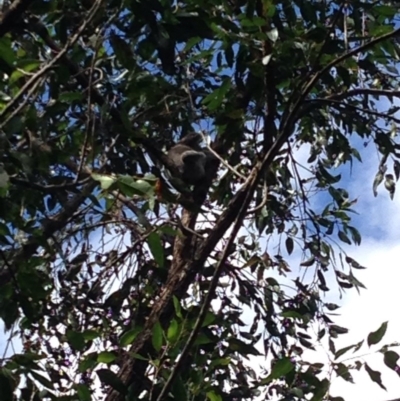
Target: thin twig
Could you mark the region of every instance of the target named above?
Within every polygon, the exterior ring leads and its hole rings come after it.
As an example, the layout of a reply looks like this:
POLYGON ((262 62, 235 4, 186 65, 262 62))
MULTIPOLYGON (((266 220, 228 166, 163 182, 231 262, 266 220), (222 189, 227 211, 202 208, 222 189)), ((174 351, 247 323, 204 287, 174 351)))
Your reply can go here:
POLYGON ((200 132, 200 134, 202 137, 208 151, 212 154, 226 167, 235 175, 242 179, 244 181, 246 181, 247 178, 236 170, 235 168, 230 165, 216 152, 209 146, 207 142, 204 134, 200 132))

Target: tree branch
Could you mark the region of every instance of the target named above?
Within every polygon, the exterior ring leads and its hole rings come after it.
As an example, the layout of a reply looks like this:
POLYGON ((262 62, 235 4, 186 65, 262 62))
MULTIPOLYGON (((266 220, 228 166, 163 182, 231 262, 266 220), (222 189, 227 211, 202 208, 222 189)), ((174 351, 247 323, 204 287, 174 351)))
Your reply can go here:
POLYGON ((306 83, 293 108, 285 119, 283 119, 280 125, 280 132, 290 131, 294 125, 298 116, 297 115, 308 94, 309 94, 312 89, 314 85, 319 79, 322 75, 341 62, 359 53, 364 50, 366 50, 385 40, 392 38, 400 33, 400 28, 386 34, 380 36, 340 56, 325 66, 319 71, 306 83))

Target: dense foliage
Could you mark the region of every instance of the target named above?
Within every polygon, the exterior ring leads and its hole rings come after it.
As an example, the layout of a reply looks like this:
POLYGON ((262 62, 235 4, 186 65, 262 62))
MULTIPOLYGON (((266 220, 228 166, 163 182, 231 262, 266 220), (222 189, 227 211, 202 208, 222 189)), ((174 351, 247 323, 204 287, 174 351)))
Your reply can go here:
MULTIPOLYGON (((346 361, 346 352, 361 349, 363 342, 337 350, 336 339, 348 330, 337 325, 331 313, 340 307, 324 298, 327 293, 363 288, 356 271, 364 268, 341 248, 339 243, 360 245, 361 237, 350 216, 357 203, 341 173, 344 165, 361 161, 364 149, 375 146, 380 156, 372 189, 375 193, 382 182, 392 198, 400 171, 399 117, 394 99, 399 96, 398 8, 389 1, 253 0, 119 0, 19 0, 4 2, 0 22, 0 317, 15 349, 7 348, 0 365, 1 400, 198 400, 223 401, 267 399, 288 400, 341 400, 340 395, 329 393, 332 376, 352 382, 352 369, 361 369, 382 388, 381 374, 363 360, 346 361), (203 132, 206 145, 220 156, 205 186, 192 199, 189 187, 179 193, 169 184, 162 155, 174 142, 191 131, 203 132), (322 343, 330 354, 329 362, 311 363, 304 354, 322 343)), ((379 349, 388 368, 398 372, 396 348, 386 344, 379 349)), ((373 346, 382 340, 387 326, 385 322, 377 331, 368 335, 366 343, 373 346)))

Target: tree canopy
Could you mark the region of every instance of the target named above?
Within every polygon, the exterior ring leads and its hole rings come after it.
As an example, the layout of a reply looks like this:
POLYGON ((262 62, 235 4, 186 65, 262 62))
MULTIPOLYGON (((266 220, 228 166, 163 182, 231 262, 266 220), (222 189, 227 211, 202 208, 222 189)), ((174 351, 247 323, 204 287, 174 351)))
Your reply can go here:
MULTIPOLYGON (((399 111, 399 10, 394 1, 244 0, 109 0, 16 0, 2 2, 0 33, 0 316, 10 342, 18 339, 19 349, 7 349, 0 362, 0 392, 2 400, 118 401, 127 400, 194 400, 227 401, 269 399, 280 400, 344 400, 329 390, 333 376, 352 382, 352 370, 365 370, 366 377, 384 388, 381 373, 362 359, 346 360, 347 353, 360 350, 364 341, 338 349, 336 340, 344 338, 349 329, 334 322, 339 306, 326 297, 365 288, 356 273, 363 268, 346 250, 361 243, 361 235, 353 218, 358 198, 345 174, 372 146, 377 152, 376 175, 371 178, 371 192, 384 191, 393 199, 400 172, 399 111), (204 148, 213 153, 216 160, 200 188, 172 184, 165 151, 190 132, 201 132, 204 148), (325 345, 330 361, 310 362, 304 353, 318 344, 325 345), (263 356, 262 370, 255 367, 254 359, 263 356)), ((385 321, 377 331, 365 335, 365 343, 381 353, 387 368, 400 374, 396 344, 381 343, 388 325, 385 321)))

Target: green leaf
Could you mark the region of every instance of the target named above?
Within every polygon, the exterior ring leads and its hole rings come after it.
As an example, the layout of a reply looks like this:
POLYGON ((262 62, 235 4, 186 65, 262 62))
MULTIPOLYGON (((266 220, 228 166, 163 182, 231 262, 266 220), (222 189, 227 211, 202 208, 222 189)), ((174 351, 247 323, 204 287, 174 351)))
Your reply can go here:
POLYGON ((66 337, 71 347, 78 351, 82 351, 85 347, 85 339, 82 333, 71 330, 67 330, 66 333, 66 337))
POLYGON ((96 371, 96 372, 101 382, 106 385, 110 386, 115 390, 124 395, 128 392, 126 387, 121 380, 115 373, 108 369, 100 369, 96 371))
POLYGON ((173 396, 174 400, 181 400, 183 401, 188 400, 188 394, 187 396, 186 386, 182 379, 180 375, 175 379, 171 389, 171 393, 173 396))
POLYGON ((1 38, 0 39, 0 59, 2 59, 10 66, 11 66, 15 63, 16 55, 16 54, 11 45, 11 42, 9 38, 3 37, 1 38))
POLYGON ((377 194, 377 189, 379 185, 383 182, 384 178, 384 174, 380 172, 378 172, 375 177, 373 184, 373 193, 376 198, 377 194))
POLYGON ((196 345, 204 345, 209 344, 213 342, 208 336, 203 333, 201 333, 196 337, 195 344, 196 345))
POLYGON ((100 182, 101 187, 103 190, 107 190, 112 184, 116 182, 116 178, 108 175, 102 175, 94 173, 92 173, 91 176, 94 180, 100 182))
POLYGON ((217 394, 214 390, 212 391, 210 391, 206 393, 207 397, 210 401, 222 401, 222 399, 221 395, 217 394))
POLYGON ((76 390, 80 401, 90 401, 92 400, 91 393, 87 385, 83 384, 77 384, 76 386, 76 390))
POLYGON ((178 328, 179 330, 179 325, 177 321, 174 318, 170 323, 167 333, 167 338, 169 342, 174 343, 177 339, 179 337, 179 333, 178 328))
POLYGON ((300 263, 300 266, 304 267, 308 267, 312 266, 315 262, 315 258, 316 257, 312 256, 310 258, 300 263))
POLYGON ((229 348, 234 351, 236 351, 240 353, 244 356, 251 355, 260 355, 260 352, 251 344, 247 344, 241 340, 236 338, 232 338, 228 340, 229 346, 229 348))
POLYGON ((261 381, 262 385, 265 385, 271 382, 272 380, 281 378, 286 375, 294 369, 294 365, 293 364, 290 360, 291 359, 286 357, 281 359, 280 359, 274 363, 272 370, 268 377, 264 379, 261 381))
POLYGON ((50 381, 45 377, 39 374, 33 370, 31 370, 30 373, 35 380, 36 380, 45 387, 49 389, 54 389, 54 386, 52 382, 50 381))
POLYGON ((162 347, 163 343, 163 331, 161 326, 159 322, 156 322, 156 323, 153 328, 152 333, 152 344, 154 348, 156 351, 160 351, 162 347))
POLYGON ((123 176, 119 176, 117 182, 118 182, 118 186, 124 194, 124 195, 129 196, 137 195, 142 196, 144 195, 151 196, 154 194, 154 184, 151 184, 148 180, 140 179, 130 176, 125 175, 123 176))
POLYGON ((83 336, 86 341, 94 340, 95 339, 100 337, 100 333, 94 330, 86 330, 83 332, 83 336))
POLYGON ((219 107, 220 107, 222 103, 225 99, 225 97, 227 93, 230 89, 231 88, 231 84, 230 80, 226 79, 225 79, 222 85, 204 98, 202 102, 211 111, 215 110, 219 107))
POLYGON ((366 363, 364 363, 364 367, 373 382, 377 383, 382 389, 386 390, 386 388, 383 384, 381 378, 381 374, 379 371, 375 371, 369 367, 370 366, 366 363))
POLYGON ((370 346, 378 343, 381 341, 387 330, 388 324, 388 322, 387 322, 382 323, 382 324, 377 331, 369 333, 367 340, 368 345, 370 346))
POLYGON ((294 245, 293 239, 291 237, 287 237, 285 242, 287 251, 289 255, 291 255, 293 251, 294 245))
POLYGON ((214 323, 217 318, 213 312, 208 311, 205 317, 201 327, 206 327, 213 323, 214 323))
POLYGON ((347 352, 355 348, 356 345, 352 345, 342 348, 341 349, 336 351, 335 355, 335 359, 337 359, 341 356, 343 355, 347 352))
POLYGON ((30 72, 35 70, 40 66, 41 62, 37 60, 25 60, 25 63, 19 63, 19 69, 14 71, 11 75, 10 80, 10 84, 14 83, 20 79, 20 78, 25 77, 27 76, 26 72, 30 72), (26 65, 21 65, 21 64, 25 64, 26 65))
POLYGON ((350 245, 351 245, 351 242, 347 235, 343 232, 344 231, 339 230, 338 236, 341 241, 350 245))
POLYGON ((349 382, 354 383, 354 380, 349 370, 349 367, 342 363, 338 363, 335 367, 335 371, 338 377, 339 377, 349 382))
POLYGON ((386 351, 384 354, 384 362, 388 367, 397 372, 398 368, 397 361, 398 363, 399 357, 399 356, 396 352, 392 351, 386 351))
POLYGON ((102 351, 104 352, 100 352, 97 358, 97 361, 100 363, 104 363, 108 364, 116 360, 117 356, 115 352, 102 351))
POLYGON ((0 166, 0 188, 5 190, 8 188, 9 184, 9 176, 2 166, 0 166))
POLYGON ((130 352, 129 354, 132 358, 144 361, 148 361, 148 358, 146 358, 136 353, 132 353, 130 352))
POLYGON ((64 92, 59 95, 58 100, 64 102, 69 103, 77 101, 81 101, 83 97, 83 93, 81 92, 64 92))
POLYGON ((97 359, 97 355, 99 355, 95 352, 92 352, 84 357, 84 359, 79 362, 79 372, 83 373, 84 372, 94 369, 97 365, 98 364, 97 359))
POLYGON ((178 317, 181 319, 182 319, 182 314, 181 307, 179 299, 175 296, 173 296, 173 302, 176 315, 178 317))
POLYGON ((148 244, 151 252, 155 260, 159 267, 164 267, 164 251, 160 236, 158 233, 154 232, 148 236, 147 241, 148 244))
POLYGON ((124 347, 131 344, 137 336, 142 330, 140 327, 136 327, 136 328, 131 329, 126 332, 121 336, 120 340, 120 344, 123 348, 124 347))
MULTIPOLYGON (((0 368, 0 389, 1 399, 5 401, 12 401, 15 399, 14 398, 13 394, 17 384, 16 380, 12 374, 9 370, 3 367, 4 368, 0 368)), ((0 49, 1 51, 1 47, 0 45, 0 49)))
POLYGON ((347 227, 351 234, 353 242, 357 245, 360 245, 362 239, 360 234, 358 230, 355 228, 351 226, 349 226, 347 227))
POLYGON ((317 386, 316 384, 316 388, 314 392, 314 396, 311 399, 311 401, 319 401, 323 400, 330 386, 330 382, 326 379, 323 379, 317 386))

